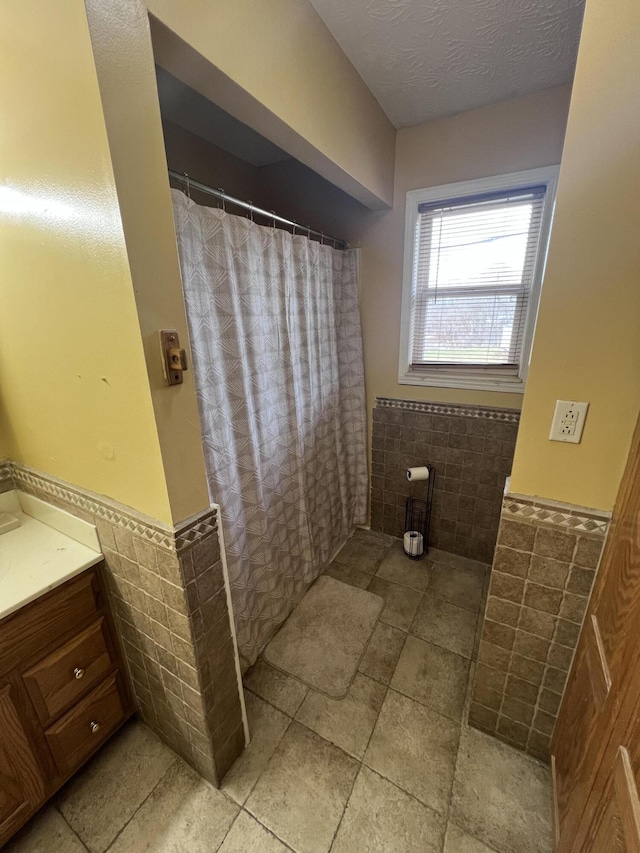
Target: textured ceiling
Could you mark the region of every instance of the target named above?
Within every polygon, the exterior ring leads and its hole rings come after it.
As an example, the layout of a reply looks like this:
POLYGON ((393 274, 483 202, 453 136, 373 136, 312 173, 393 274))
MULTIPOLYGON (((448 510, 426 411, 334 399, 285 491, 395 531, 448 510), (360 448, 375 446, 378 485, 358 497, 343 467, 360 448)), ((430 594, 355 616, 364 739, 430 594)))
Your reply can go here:
POLYGON ((570 81, 573 75, 585 0, 311 0, 312 4, 395 126, 400 127, 482 106, 570 81))

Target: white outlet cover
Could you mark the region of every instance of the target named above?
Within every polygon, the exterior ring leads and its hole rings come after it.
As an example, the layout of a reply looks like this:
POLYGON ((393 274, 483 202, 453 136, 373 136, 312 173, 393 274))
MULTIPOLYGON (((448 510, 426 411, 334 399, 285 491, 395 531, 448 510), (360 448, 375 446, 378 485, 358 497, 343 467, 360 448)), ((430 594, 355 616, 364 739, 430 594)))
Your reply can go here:
POLYGON ((557 400, 549 436, 549 440, 571 443, 580 443, 589 403, 563 400, 557 400))

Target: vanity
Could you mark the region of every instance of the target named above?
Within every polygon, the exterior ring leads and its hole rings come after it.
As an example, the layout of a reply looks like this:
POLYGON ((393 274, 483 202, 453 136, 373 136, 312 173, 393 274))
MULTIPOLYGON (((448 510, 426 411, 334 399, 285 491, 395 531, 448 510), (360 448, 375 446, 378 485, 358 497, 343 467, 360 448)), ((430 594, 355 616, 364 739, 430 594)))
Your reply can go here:
POLYGON ((0 522, 9 516, 19 521, 18 526, 0 534, 0 847, 6 842, 52 794, 56 792, 124 722, 134 711, 127 689, 102 577, 102 556, 94 526, 22 492, 12 491, 0 495, 0 522))

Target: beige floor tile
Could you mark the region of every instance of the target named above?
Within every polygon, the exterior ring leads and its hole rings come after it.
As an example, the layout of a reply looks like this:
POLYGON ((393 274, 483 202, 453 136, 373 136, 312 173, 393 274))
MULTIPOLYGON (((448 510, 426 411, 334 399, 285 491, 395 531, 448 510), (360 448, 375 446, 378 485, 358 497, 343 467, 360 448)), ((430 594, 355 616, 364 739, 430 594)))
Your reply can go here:
POLYGON ((362 767, 356 782, 332 849, 332 853, 414 853, 441 853, 445 824, 444 818, 366 767, 362 767))
POLYGON ((467 658, 471 658, 473 650, 477 618, 477 614, 451 604, 439 598, 431 597, 428 589, 420 602, 410 629, 411 633, 416 635, 425 640, 467 658))
POLYGON ((239 804, 243 804, 284 734, 291 721, 289 717, 247 690, 245 696, 251 740, 249 745, 227 773, 222 784, 222 790, 239 804))
POLYGON ((327 853, 351 791, 359 764, 336 747, 299 724, 294 722, 289 728, 248 800, 246 809, 279 838, 299 853, 327 853))
POLYGON ((288 848, 245 811, 241 811, 230 830, 218 852, 219 853, 287 853, 288 848))
POLYGON ((495 853, 494 849, 489 847, 482 842, 465 832, 454 824, 449 822, 447 829, 445 844, 443 853, 495 853))
POLYGON ((3 849, 4 853, 86 853, 86 848, 64 819, 55 808, 49 807, 34 816, 29 822, 3 849))
POLYGON ((381 596, 385 599, 385 605, 379 619, 381 621, 403 631, 408 631, 413 619, 421 597, 421 593, 415 590, 392 583, 378 577, 374 577, 369 587, 369 591, 381 596))
POLYGON ((350 566, 370 575, 374 575, 389 546, 379 541, 357 537, 351 537, 335 558, 335 562, 350 566))
POLYGON ((364 759, 365 764, 416 797, 425 804, 441 812, 446 810, 453 779, 459 735, 459 725, 415 701, 389 690, 364 759))
POLYGON ((387 552, 378 569, 376 576, 388 581, 408 587, 421 592, 426 588, 430 576, 431 562, 427 557, 420 560, 412 560, 404 553, 402 543, 393 545, 387 552))
POLYGON ((551 798, 549 770, 522 753, 476 730, 464 727, 462 734, 451 809, 451 819, 473 836, 499 851, 516 850, 520 853, 550 853, 553 849, 551 821, 551 798))
POLYGON ((179 760, 170 770, 146 800, 110 848, 109 853, 210 853, 218 848, 239 812, 239 808, 226 797, 179 760))
POLYGON ((359 671, 384 684, 389 684, 407 636, 404 632, 382 622, 378 622, 366 651, 359 666, 359 671))
POLYGON ((305 685, 282 672, 271 667, 261 659, 245 674, 243 681, 246 688, 288 715, 293 717, 307 693, 309 688, 305 685))
POLYGON ((363 757, 386 693, 386 687, 378 682, 361 674, 357 674, 346 698, 339 700, 332 699, 311 689, 294 718, 359 760, 363 757))
POLYGON ((393 689, 459 722, 462 717, 469 672, 469 661, 458 655, 413 636, 408 636, 390 685, 393 689))
POLYGON ((342 582, 362 589, 367 589, 371 581, 372 576, 350 565, 334 562, 330 564, 325 573, 326 574, 342 582))
POLYGON ((484 577, 482 573, 466 571, 452 566, 436 563, 432 569, 428 589, 428 595, 444 599, 457 606, 476 612, 480 609, 484 582, 484 577))
POLYGON ((130 723, 107 744, 80 773, 75 776, 63 789, 57 800, 57 804, 64 817, 92 853, 102 853, 177 759, 176 755, 157 739, 155 735, 142 723, 135 721, 130 723))

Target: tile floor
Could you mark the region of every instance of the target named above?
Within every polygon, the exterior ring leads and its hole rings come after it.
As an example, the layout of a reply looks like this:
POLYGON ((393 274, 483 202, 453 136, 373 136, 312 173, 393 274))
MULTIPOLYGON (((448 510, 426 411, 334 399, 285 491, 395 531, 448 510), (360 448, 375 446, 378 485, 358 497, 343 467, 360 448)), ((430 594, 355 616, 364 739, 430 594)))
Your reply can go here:
POLYGON ((419 563, 408 562, 394 539, 358 531, 329 568, 329 575, 384 596, 385 606, 347 698, 332 700, 259 661, 244 679, 253 742, 227 776, 219 792, 195 774, 138 721, 130 724, 6 847, 7 853, 143 853, 284 853, 493 853, 548 853, 552 851, 549 770, 531 758, 467 726, 464 722, 479 611, 482 605, 486 566, 436 551, 419 563))

